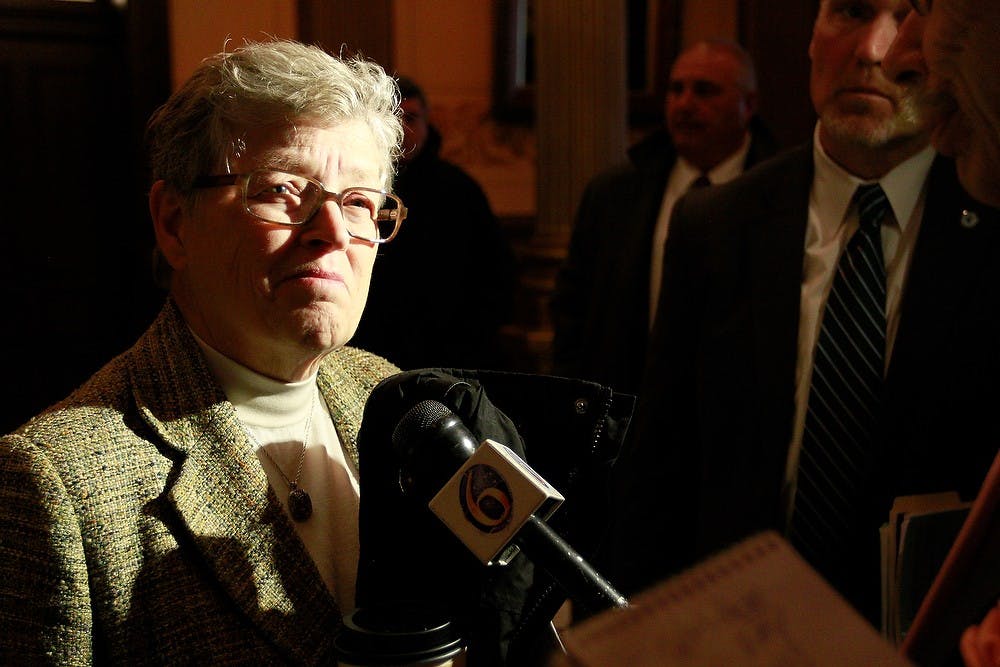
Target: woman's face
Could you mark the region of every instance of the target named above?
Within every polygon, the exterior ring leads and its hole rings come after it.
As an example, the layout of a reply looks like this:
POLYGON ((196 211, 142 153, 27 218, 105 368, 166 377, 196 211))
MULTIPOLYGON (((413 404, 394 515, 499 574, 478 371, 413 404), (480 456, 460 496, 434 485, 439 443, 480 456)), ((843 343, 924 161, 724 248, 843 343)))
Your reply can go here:
MULTIPOLYGON (((164 253, 174 270, 173 292, 190 326, 206 342, 228 356, 268 376, 290 381, 309 376, 328 352, 345 344, 354 334, 366 302, 376 249, 373 244, 349 237, 339 205, 330 199, 307 223, 294 226, 267 223, 249 214, 244 208, 240 184, 202 189, 192 210, 180 216, 165 239, 171 251, 164 253)), ((232 173, 244 173, 263 168, 279 169, 320 180, 328 191, 339 192, 353 186, 381 188, 379 167, 383 158, 369 128, 363 122, 351 120, 328 126, 306 123, 258 128, 241 135, 247 148, 229 162, 232 173)))

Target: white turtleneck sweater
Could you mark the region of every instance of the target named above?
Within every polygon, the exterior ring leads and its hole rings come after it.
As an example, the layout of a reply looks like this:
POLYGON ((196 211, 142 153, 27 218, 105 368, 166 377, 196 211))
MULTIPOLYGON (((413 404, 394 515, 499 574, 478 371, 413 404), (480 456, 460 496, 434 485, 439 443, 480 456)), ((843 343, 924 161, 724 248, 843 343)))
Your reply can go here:
POLYGON ((312 499, 312 516, 303 522, 291 521, 315 563, 327 588, 345 614, 353 608, 359 548, 358 525, 359 490, 357 475, 346 458, 327 406, 319 392, 314 375, 305 381, 286 383, 263 376, 223 355, 195 336, 205 353, 209 367, 220 383, 248 432, 251 443, 272 487, 287 513, 289 486, 275 466, 277 464, 289 480, 295 481, 304 437, 307 444, 297 484, 312 499), (309 422, 310 434, 303 433, 309 422))

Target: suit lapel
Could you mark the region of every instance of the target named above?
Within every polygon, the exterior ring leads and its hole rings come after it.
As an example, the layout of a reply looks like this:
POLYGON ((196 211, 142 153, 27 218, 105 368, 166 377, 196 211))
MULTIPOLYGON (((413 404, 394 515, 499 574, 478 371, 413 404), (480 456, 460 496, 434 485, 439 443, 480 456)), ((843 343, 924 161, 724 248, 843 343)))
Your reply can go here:
POLYGON ((766 469, 783 474, 794 408, 795 367, 798 345, 798 330, 804 250, 809 198, 813 173, 812 148, 810 143, 789 156, 774 168, 775 178, 769 179, 760 195, 759 209, 751 212, 748 217, 751 221, 747 228, 750 267, 752 312, 757 395, 756 399, 762 443, 782 443, 765 454, 770 460, 766 469))
MULTIPOLYGON (((641 349, 645 349, 647 340, 646 335, 650 327, 649 319, 651 270, 650 259, 655 229, 658 221, 669 176, 676 158, 672 156, 669 161, 657 162, 655 166, 638 172, 640 180, 637 190, 639 197, 636 207, 638 224, 630 224, 626 228, 631 229, 633 238, 628 246, 631 250, 622 256, 622 262, 619 270, 633 272, 635 276, 634 296, 636 307, 633 321, 636 325, 637 341, 642 343, 641 349)), ((628 295, 615 295, 614 298, 629 298, 628 295)))
POLYGON ((359 463, 357 436, 363 416, 364 406, 368 396, 346 391, 345 388, 357 386, 357 379, 351 378, 344 363, 330 363, 331 360, 336 360, 344 353, 342 349, 333 352, 321 366, 317 378, 317 383, 326 402, 348 461, 358 475, 359 463))
POLYGON ((932 166, 924 211, 900 307, 900 319, 887 376, 887 391, 894 392, 913 381, 914 375, 927 367, 926 353, 936 354, 962 343, 956 340, 955 323, 961 321, 960 313, 979 307, 974 301, 982 298, 982 288, 976 284, 982 280, 996 246, 1000 227, 995 211, 971 199, 958 182, 953 161, 939 157, 932 166))
MULTIPOLYGON (((901 307, 899 330, 897 334, 897 350, 901 356, 918 341, 946 340, 954 314, 964 307, 975 294, 972 284, 981 274, 993 245, 986 240, 995 238, 997 226, 990 209, 971 199, 958 183, 952 160, 938 158, 933 165, 929 179, 928 194, 901 307)), ((905 361, 894 355, 889 370, 905 361)))
POLYGON ((779 525, 783 484, 795 408, 794 398, 804 241, 813 169, 811 146, 805 146, 752 170, 731 184, 720 185, 712 197, 725 197, 713 206, 713 214, 729 216, 725 237, 714 240, 706 252, 717 253, 725 265, 717 268, 735 297, 723 303, 709 297, 710 308, 719 304, 727 321, 725 339, 737 364, 721 366, 702 366, 700 379, 712 393, 705 398, 714 419, 724 426, 700 425, 704 433, 702 468, 704 494, 696 548, 702 556, 750 531, 779 525), (723 397, 714 403, 714 392, 723 397), (734 396, 732 386, 740 388, 734 396))
POLYGON ((208 370, 194 341, 173 305, 169 304, 143 343, 133 375, 136 401, 146 421, 175 453, 175 468, 163 496, 173 510, 185 535, 177 535, 181 549, 193 548, 206 565, 207 572, 253 624, 295 659, 310 663, 329 652, 331 631, 339 621, 339 613, 308 553, 274 495, 233 408, 208 370))

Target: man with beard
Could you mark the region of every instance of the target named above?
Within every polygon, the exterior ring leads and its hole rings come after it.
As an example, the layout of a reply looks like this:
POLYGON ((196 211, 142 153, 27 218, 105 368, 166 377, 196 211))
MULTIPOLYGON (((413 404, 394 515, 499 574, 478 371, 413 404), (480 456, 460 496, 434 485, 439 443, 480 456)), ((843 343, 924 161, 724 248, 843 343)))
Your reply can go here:
POLYGON ((957 183, 954 164, 928 147, 932 123, 922 72, 909 68, 888 77, 880 64, 910 8, 905 0, 822 0, 810 44, 812 101, 820 118, 812 142, 756 168, 732 183, 682 198, 673 214, 658 312, 634 431, 618 466, 618 524, 611 546, 612 581, 631 593, 757 530, 781 529, 810 563, 873 623, 880 617, 879 529, 897 495, 956 490, 968 498, 976 492, 993 457, 1000 432, 993 414, 1000 361, 993 350, 1000 308, 1000 228, 984 219, 994 215, 970 199, 957 183))
POLYGON ((666 128, 650 135, 628 150, 629 162, 599 174, 588 186, 580 202, 567 258, 560 271, 551 306, 554 325, 553 361, 555 374, 597 381, 633 394, 639 390, 648 336, 660 280, 664 244, 674 203, 691 187, 722 183, 737 177, 747 168, 774 154, 773 141, 757 117, 756 78, 753 61, 743 48, 727 41, 698 42, 684 51, 672 64, 665 104, 666 128))

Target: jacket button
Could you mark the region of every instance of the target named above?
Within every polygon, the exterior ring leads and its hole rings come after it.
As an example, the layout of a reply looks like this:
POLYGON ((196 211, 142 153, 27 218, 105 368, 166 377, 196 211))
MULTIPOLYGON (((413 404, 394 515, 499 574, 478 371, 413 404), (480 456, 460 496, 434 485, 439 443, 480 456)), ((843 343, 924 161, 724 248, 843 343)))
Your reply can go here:
POLYGON ((577 414, 582 415, 586 413, 588 409, 588 402, 585 398, 580 398, 575 400, 574 407, 577 414))
POLYGON ((962 211, 960 221, 961 226, 967 229, 975 228, 979 222, 979 215, 974 211, 966 209, 962 211))

